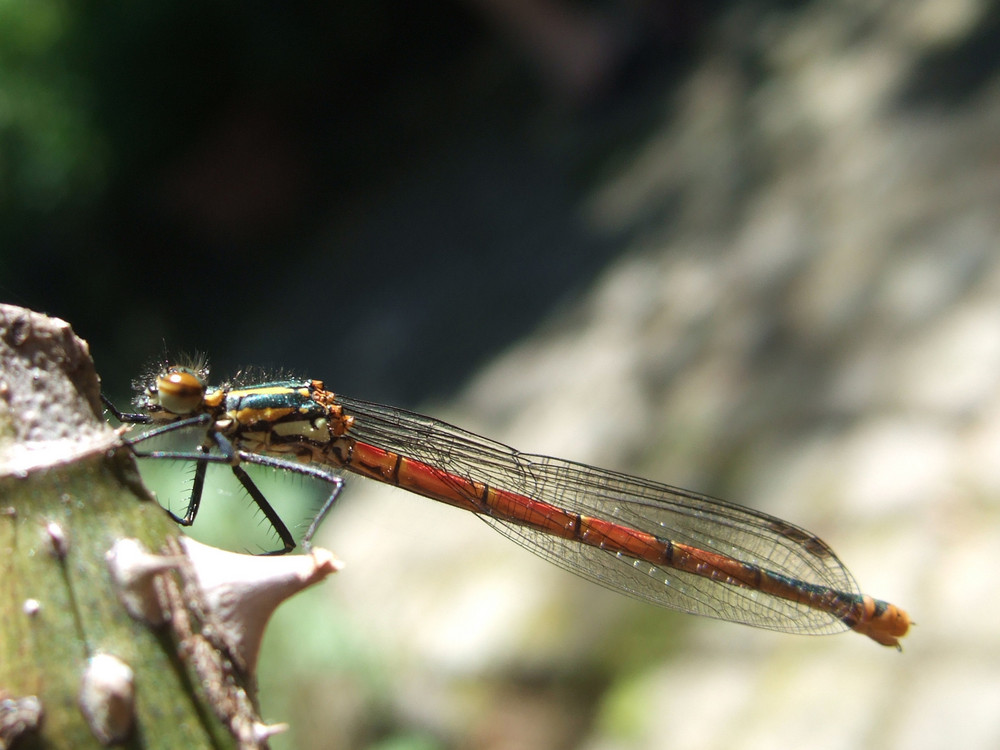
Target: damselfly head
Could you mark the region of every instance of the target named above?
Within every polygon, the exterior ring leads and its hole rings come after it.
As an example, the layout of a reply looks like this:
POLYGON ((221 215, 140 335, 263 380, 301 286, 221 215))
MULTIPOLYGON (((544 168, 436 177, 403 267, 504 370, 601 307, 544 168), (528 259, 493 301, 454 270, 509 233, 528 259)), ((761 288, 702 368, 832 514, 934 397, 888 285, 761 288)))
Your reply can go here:
POLYGON ((172 366, 163 370, 150 380, 136 399, 136 406, 140 409, 156 418, 169 420, 175 417, 190 416, 203 406, 207 386, 206 381, 207 369, 197 370, 186 367, 172 366))

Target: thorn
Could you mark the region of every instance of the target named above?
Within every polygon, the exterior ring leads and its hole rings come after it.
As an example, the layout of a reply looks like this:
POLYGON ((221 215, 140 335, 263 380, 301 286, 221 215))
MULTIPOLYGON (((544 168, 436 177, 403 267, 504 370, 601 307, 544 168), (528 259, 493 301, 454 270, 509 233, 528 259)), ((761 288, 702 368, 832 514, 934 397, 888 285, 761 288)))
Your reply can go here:
POLYGON ((190 559, 206 601, 217 619, 216 626, 233 656, 247 673, 253 674, 265 628, 270 616, 283 601, 299 591, 321 581, 343 566, 329 550, 315 548, 307 555, 258 556, 233 553, 206 546, 182 536, 180 540, 190 559))
POLYGON ((42 720, 43 711, 41 702, 37 696, 31 695, 19 698, 13 698, 5 691, 0 688, 0 746, 5 748, 20 747, 19 741, 27 747, 31 742, 25 735, 38 729, 42 720))
POLYGON ((104 745, 121 743, 130 735, 133 723, 135 695, 133 670, 116 656, 99 653, 90 658, 82 679, 78 700, 80 708, 94 736, 104 745))
POLYGON ((286 732, 289 728, 288 723, 281 723, 266 725, 260 722, 255 722, 253 729, 254 739, 259 743, 264 743, 271 737, 278 734, 286 732))
POLYGON ((164 556, 151 553, 135 538, 124 538, 117 541, 105 555, 112 579, 117 586, 119 598, 131 617, 155 626, 163 623, 166 618, 154 585, 155 576, 165 571, 177 568, 181 561, 178 557, 164 556))
POLYGON ((59 523, 52 521, 47 524, 45 528, 51 554, 59 560, 64 560, 68 554, 69 548, 69 541, 64 530, 59 523))

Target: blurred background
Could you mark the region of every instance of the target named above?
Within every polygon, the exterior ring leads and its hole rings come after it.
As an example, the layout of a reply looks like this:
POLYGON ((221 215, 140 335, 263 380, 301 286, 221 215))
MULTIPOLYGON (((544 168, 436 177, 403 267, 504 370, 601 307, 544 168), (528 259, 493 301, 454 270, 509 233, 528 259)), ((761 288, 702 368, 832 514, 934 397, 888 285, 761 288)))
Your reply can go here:
MULTIPOLYGON (((525 449, 622 470, 745 503, 811 529, 831 544, 868 593, 905 607, 917 623, 899 654, 851 633, 819 639, 778 634, 656 610, 586 583, 534 557, 461 512, 355 479, 317 540, 347 561, 344 572, 280 610, 268 635, 260 673, 263 717, 293 726, 273 747, 395 750, 453 748, 991 748, 1000 746, 1000 606, 995 596, 1000 548, 1000 6, 975 0, 740 2, 470 0, 432 3, 32 2, 0 3, 0 299, 63 317, 89 342, 107 391, 121 403, 149 361, 178 352, 208 351, 218 380, 249 364, 324 379, 332 390, 420 410, 525 449)), ((259 520, 222 475, 195 530, 236 550, 259 520)), ((294 477, 260 477, 290 526, 305 521, 323 492, 294 477)), ((160 498, 183 498, 185 471, 161 465, 150 470, 160 498)))

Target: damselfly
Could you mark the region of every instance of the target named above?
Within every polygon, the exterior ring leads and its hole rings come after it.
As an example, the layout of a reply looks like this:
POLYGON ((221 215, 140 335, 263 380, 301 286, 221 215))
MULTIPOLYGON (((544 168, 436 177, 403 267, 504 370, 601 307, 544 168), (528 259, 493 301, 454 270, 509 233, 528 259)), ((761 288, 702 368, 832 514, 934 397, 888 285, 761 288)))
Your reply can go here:
POLYGON ((549 561, 610 588, 663 607, 774 630, 806 634, 824 634, 853 629, 884 645, 897 647, 911 624, 906 613, 892 604, 861 594, 848 570, 825 542, 806 530, 766 514, 675 487, 551 457, 526 454, 438 420, 396 408, 333 394, 319 380, 284 380, 244 386, 207 387, 207 369, 167 367, 144 383, 134 403, 139 413, 121 413, 105 398, 105 403, 121 422, 155 426, 129 442, 137 456, 197 461, 194 483, 186 513, 173 519, 186 527, 196 520, 208 463, 227 463, 283 541, 282 554, 296 547, 292 534, 240 464, 245 462, 291 471, 326 481, 332 490, 301 540, 305 548, 339 496, 344 481, 336 472, 344 469, 474 513, 506 536, 549 561), (190 426, 205 430, 198 452, 138 451, 135 445, 154 436, 190 426))

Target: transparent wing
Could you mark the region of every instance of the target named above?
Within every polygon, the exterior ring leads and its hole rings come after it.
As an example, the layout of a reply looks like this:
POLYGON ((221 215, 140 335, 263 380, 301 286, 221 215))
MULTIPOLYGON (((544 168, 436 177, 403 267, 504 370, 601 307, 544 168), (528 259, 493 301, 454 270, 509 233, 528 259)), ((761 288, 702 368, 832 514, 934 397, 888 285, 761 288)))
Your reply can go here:
MULTIPOLYGON (((760 568, 809 587, 822 587, 851 596, 859 593, 851 574, 826 544, 810 532, 766 514, 675 487, 556 458, 526 454, 435 419, 391 407, 338 396, 345 412, 355 417, 350 437, 431 466, 439 477, 467 496, 468 488, 460 479, 475 481, 580 514, 596 517, 664 539, 716 553, 760 568)), ((848 628, 837 615, 754 589, 730 585, 705 577, 555 536, 486 512, 480 517, 510 539, 559 566, 607 587, 667 608, 775 630, 811 634, 839 632, 848 628)))

